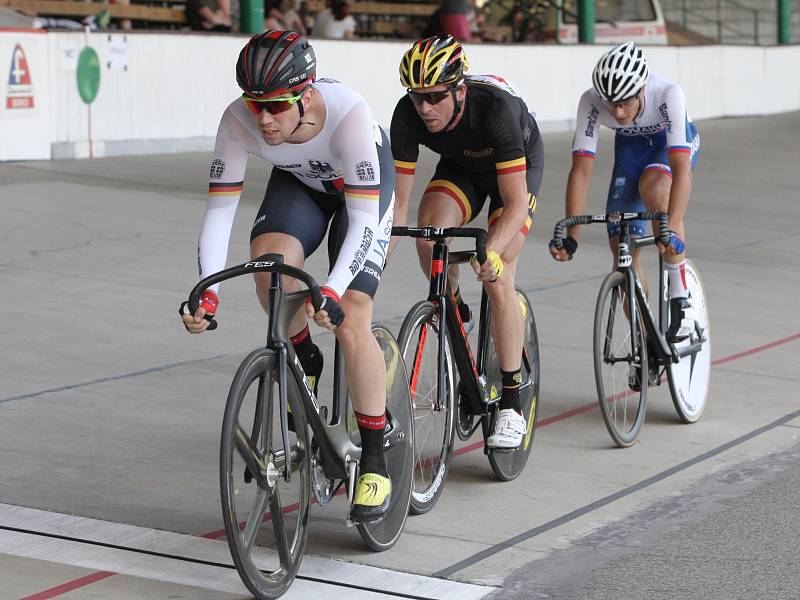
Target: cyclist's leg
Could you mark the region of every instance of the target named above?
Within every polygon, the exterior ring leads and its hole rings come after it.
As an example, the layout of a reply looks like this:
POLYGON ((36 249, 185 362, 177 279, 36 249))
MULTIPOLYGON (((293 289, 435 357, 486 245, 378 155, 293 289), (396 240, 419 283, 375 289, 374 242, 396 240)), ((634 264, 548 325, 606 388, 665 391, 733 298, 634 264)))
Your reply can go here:
MULTIPOLYGON (((305 259, 313 253, 325 236, 330 214, 322 208, 323 204, 317 196, 322 195, 299 182, 294 176, 278 169, 273 169, 262 204, 257 214, 251 234, 251 257, 255 258, 267 253, 278 253, 283 255, 285 263, 299 268, 303 267, 305 259)), ((288 331, 297 356, 309 378, 309 382, 316 393, 322 368, 322 356, 311 340, 304 310, 299 310, 292 320, 288 331)), ((264 273, 254 274, 257 295, 265 311, 269 311, 268 298, 269 273, 264 273)), ((287 292, 294 292, 300 288, 296 279, 284 278, 284 287, 287 292)))
MULTIPOLYGON (((347 317, 334 331, 344 356, 347 385, 355 412, 362 444, 361 471, 356 487, 352 517, 354 521, 363 523, 380 519, 389 508, 391 488, 383 453, 384 432, 386 424, 386 369, 383 352, 372 333, 373 300, 381 277, 391 232, 394 204, 394 172, 388 143, 378 149, 381 172, 381 190, 379 200, 379 224, 363 266, 342 296, 342 307, 347 317)), ((342 206, 334 218, 329 235, 329 256, 331 269, 335 263, 346 233, 346 214, 342 206)))
MULTIPOLYGON (((652 150, 649 140, 617 135, 615 139, 615 160, 610 183, 605 213, 617 212, 642 212, 645 206, 639 193, 640 176, 649 162, 652 150)), ((611 271, 615 270, 617 257, 620 227, 610 222, 607 226, 610 250, 612 255, 611 271)), ((646 294, 649 294, 648 284, 641 268, 639 248, 632 252, 633 263, 646 294)), ((629 223, 629 233, 632 238, 644 237, 646 229, 646 221, 638 220, 629 223)))
MULTIPOLYGON (((526 173, 526 182, 528 193, 528 214, 525 222, 501 255, 505 268, 502 276, 496 282, 484 284, 492 306, 491 330, 502 378, 502 393, 494 431, 487 441, 490 447, 515 448, 519 446, 527 429, 519 394, 521 378, 521 363, 524 334, 523 329, 524 322, 515 283, 515 276, 520 252, 532 226, 542 175, 542 150, 535 153, 539 160, 536 164, 531 164, 526 173)), ((503 212, 503 203, 498 191, 494 190, 491 194, 488 224, 490 232, 503 212)))
MULTIPOLYGON (((471 221, 481 210, 486 198, 486 193, 479 190, 474 181, 463 174, 459 168, 442 159, 437 166, 436 172, 428 185, 420 203, 417 222, 419 226, 430 225, 441 227, 459 227, 471 221)), ((471 309, 460 299, 459 286, 459 265, 452 265, 448 270, 448 280, 451 288, 456 295, 457 304, 463 321, 469 321, 471 317, 471 309)), ((416 243, 420 265, 424 273, 429 276, 433 242, 417 238, 416 243)))
MULTIPOLYGON (((686 338, 691 332, 694 326, 692 315, 690 310, 691 304, 685 276, 685 252, 679 254, 665 253, 663 257, 668 273, 671 317, 668 337, 673 341, 679 341, 686 338)), ((668 212, 672 181, 672 174, 668 158, 666 138, 661 145, 655 148, 640 178, 639 185, 639 193, 647 209, 668 212)), ((683 220, 673 225, 675 234, 685 242, 686 238, 683 220)), ((697 156, 695 149, 699 148, 699 144, 694 144, 689 158, 693 170, 696 165, 697 156)), ((658 233, 658 225, 654 221, 653 226, 654 233, 658 233)), ((691 130, 697 138, 696 132, 692 126, 691 130)))

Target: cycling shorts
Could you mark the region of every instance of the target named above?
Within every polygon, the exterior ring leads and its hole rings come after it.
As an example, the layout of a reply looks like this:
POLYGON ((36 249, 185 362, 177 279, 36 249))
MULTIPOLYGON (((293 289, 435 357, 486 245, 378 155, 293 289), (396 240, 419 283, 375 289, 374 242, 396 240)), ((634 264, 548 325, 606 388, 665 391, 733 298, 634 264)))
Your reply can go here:
MULTIPOLYGON (((335 264, 347 231, 348 218, 343 195, 317 191, 305 185, 289 172, 273 168, 261 206, 256 216, 250 237, 251 242, 260 235, 267 233, 283 233, 294 237, 301 243, 306 259, 314 253, 328 232, 329 273, 335 264)), ((379 201, 379 223, 377 237, 362 268, 347 288, 363 292, 374 298, 382 274, 390 237, 393 217, 395 172, 389 144, 384 134, 383 144, 378 146, 381 186, 379 201)))
MULTIPOLYGON (((606 212, 640 212, 646 210, 639 193, 639 181, 642 174, 650 170, 655 170, 671 176, 671 170, 669 166, 666 131, 653 135, 630 136, 617 134, 615 138, 615 161, 607 199, 606 212)), ((686 126, 689 134, 688 138, 692 140, 691 155, 691 168, 695 169, 699 152, 699 136, 692 122, 686 126)), ((645 234, 647 222, 640 220, 629 222, 629 232, 634 237, 643 237, 645 234)), ((618 237, 620 230, 619 224, 608 223, 607 228, 609 237, 618 237)))
MULTIPOLYGON (((463 226, 476 218, 484 206, 487 196, 490 198, 488 224, 490 229, 503 210, 503 201, 499 193, 497 175, 493 173, 487 174, 466 172, 463 168, 442 157, 437 165, 435 172, 425 191, 443 193, 453 199, 461 209, 462 221, 458 226, 463 226)), ((529 156, 526 174, 529 207, 526 222, 520 230, 526 236, 532 226, 537 199, 541 185, 543 170, 543 143, 540 137, 533 153, 533 160, 529 156)))

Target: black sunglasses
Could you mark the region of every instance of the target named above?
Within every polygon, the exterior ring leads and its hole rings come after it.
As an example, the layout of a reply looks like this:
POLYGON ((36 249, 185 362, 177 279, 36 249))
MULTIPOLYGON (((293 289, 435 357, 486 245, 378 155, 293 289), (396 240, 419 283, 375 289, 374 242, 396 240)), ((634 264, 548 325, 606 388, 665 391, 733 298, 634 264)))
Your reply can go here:
POLYGON ((440 91, 420 93, 408 89, 408 94, 415 105, 420 106, 424 101, 430 105, 434 105, 439 103, 445 99, 455 87, 451 87, 440 91))

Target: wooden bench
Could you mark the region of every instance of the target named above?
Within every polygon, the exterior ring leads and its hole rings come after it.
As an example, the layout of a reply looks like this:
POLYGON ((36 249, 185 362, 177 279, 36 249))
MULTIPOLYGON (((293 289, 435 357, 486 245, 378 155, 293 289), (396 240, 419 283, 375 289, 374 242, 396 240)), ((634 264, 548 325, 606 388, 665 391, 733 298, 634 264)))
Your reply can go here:
POLYGON ((106 1, 100 2, 87 2, 71 0, 0 0, 0 5, 15 10, 25 13, 34 12, 38 15, 81 18, 99 13, 104 9, 108 9, 112 19, 118 20, 127 19, 165 24, 180 25, 186 25, 185 9, 181 7, 160 6, 150 6, 135 4, 112 4, 106 1))

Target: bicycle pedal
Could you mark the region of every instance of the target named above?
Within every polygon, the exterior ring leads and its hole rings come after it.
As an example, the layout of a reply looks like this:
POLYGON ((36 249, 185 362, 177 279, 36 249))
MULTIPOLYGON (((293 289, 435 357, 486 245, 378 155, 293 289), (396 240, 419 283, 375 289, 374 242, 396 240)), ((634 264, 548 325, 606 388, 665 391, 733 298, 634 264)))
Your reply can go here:
POLYGON ((251 483, 253 479, 253 475, 249 468, 250 467, 246 467, 244 473, 244 482, 248 484, 251 483))

